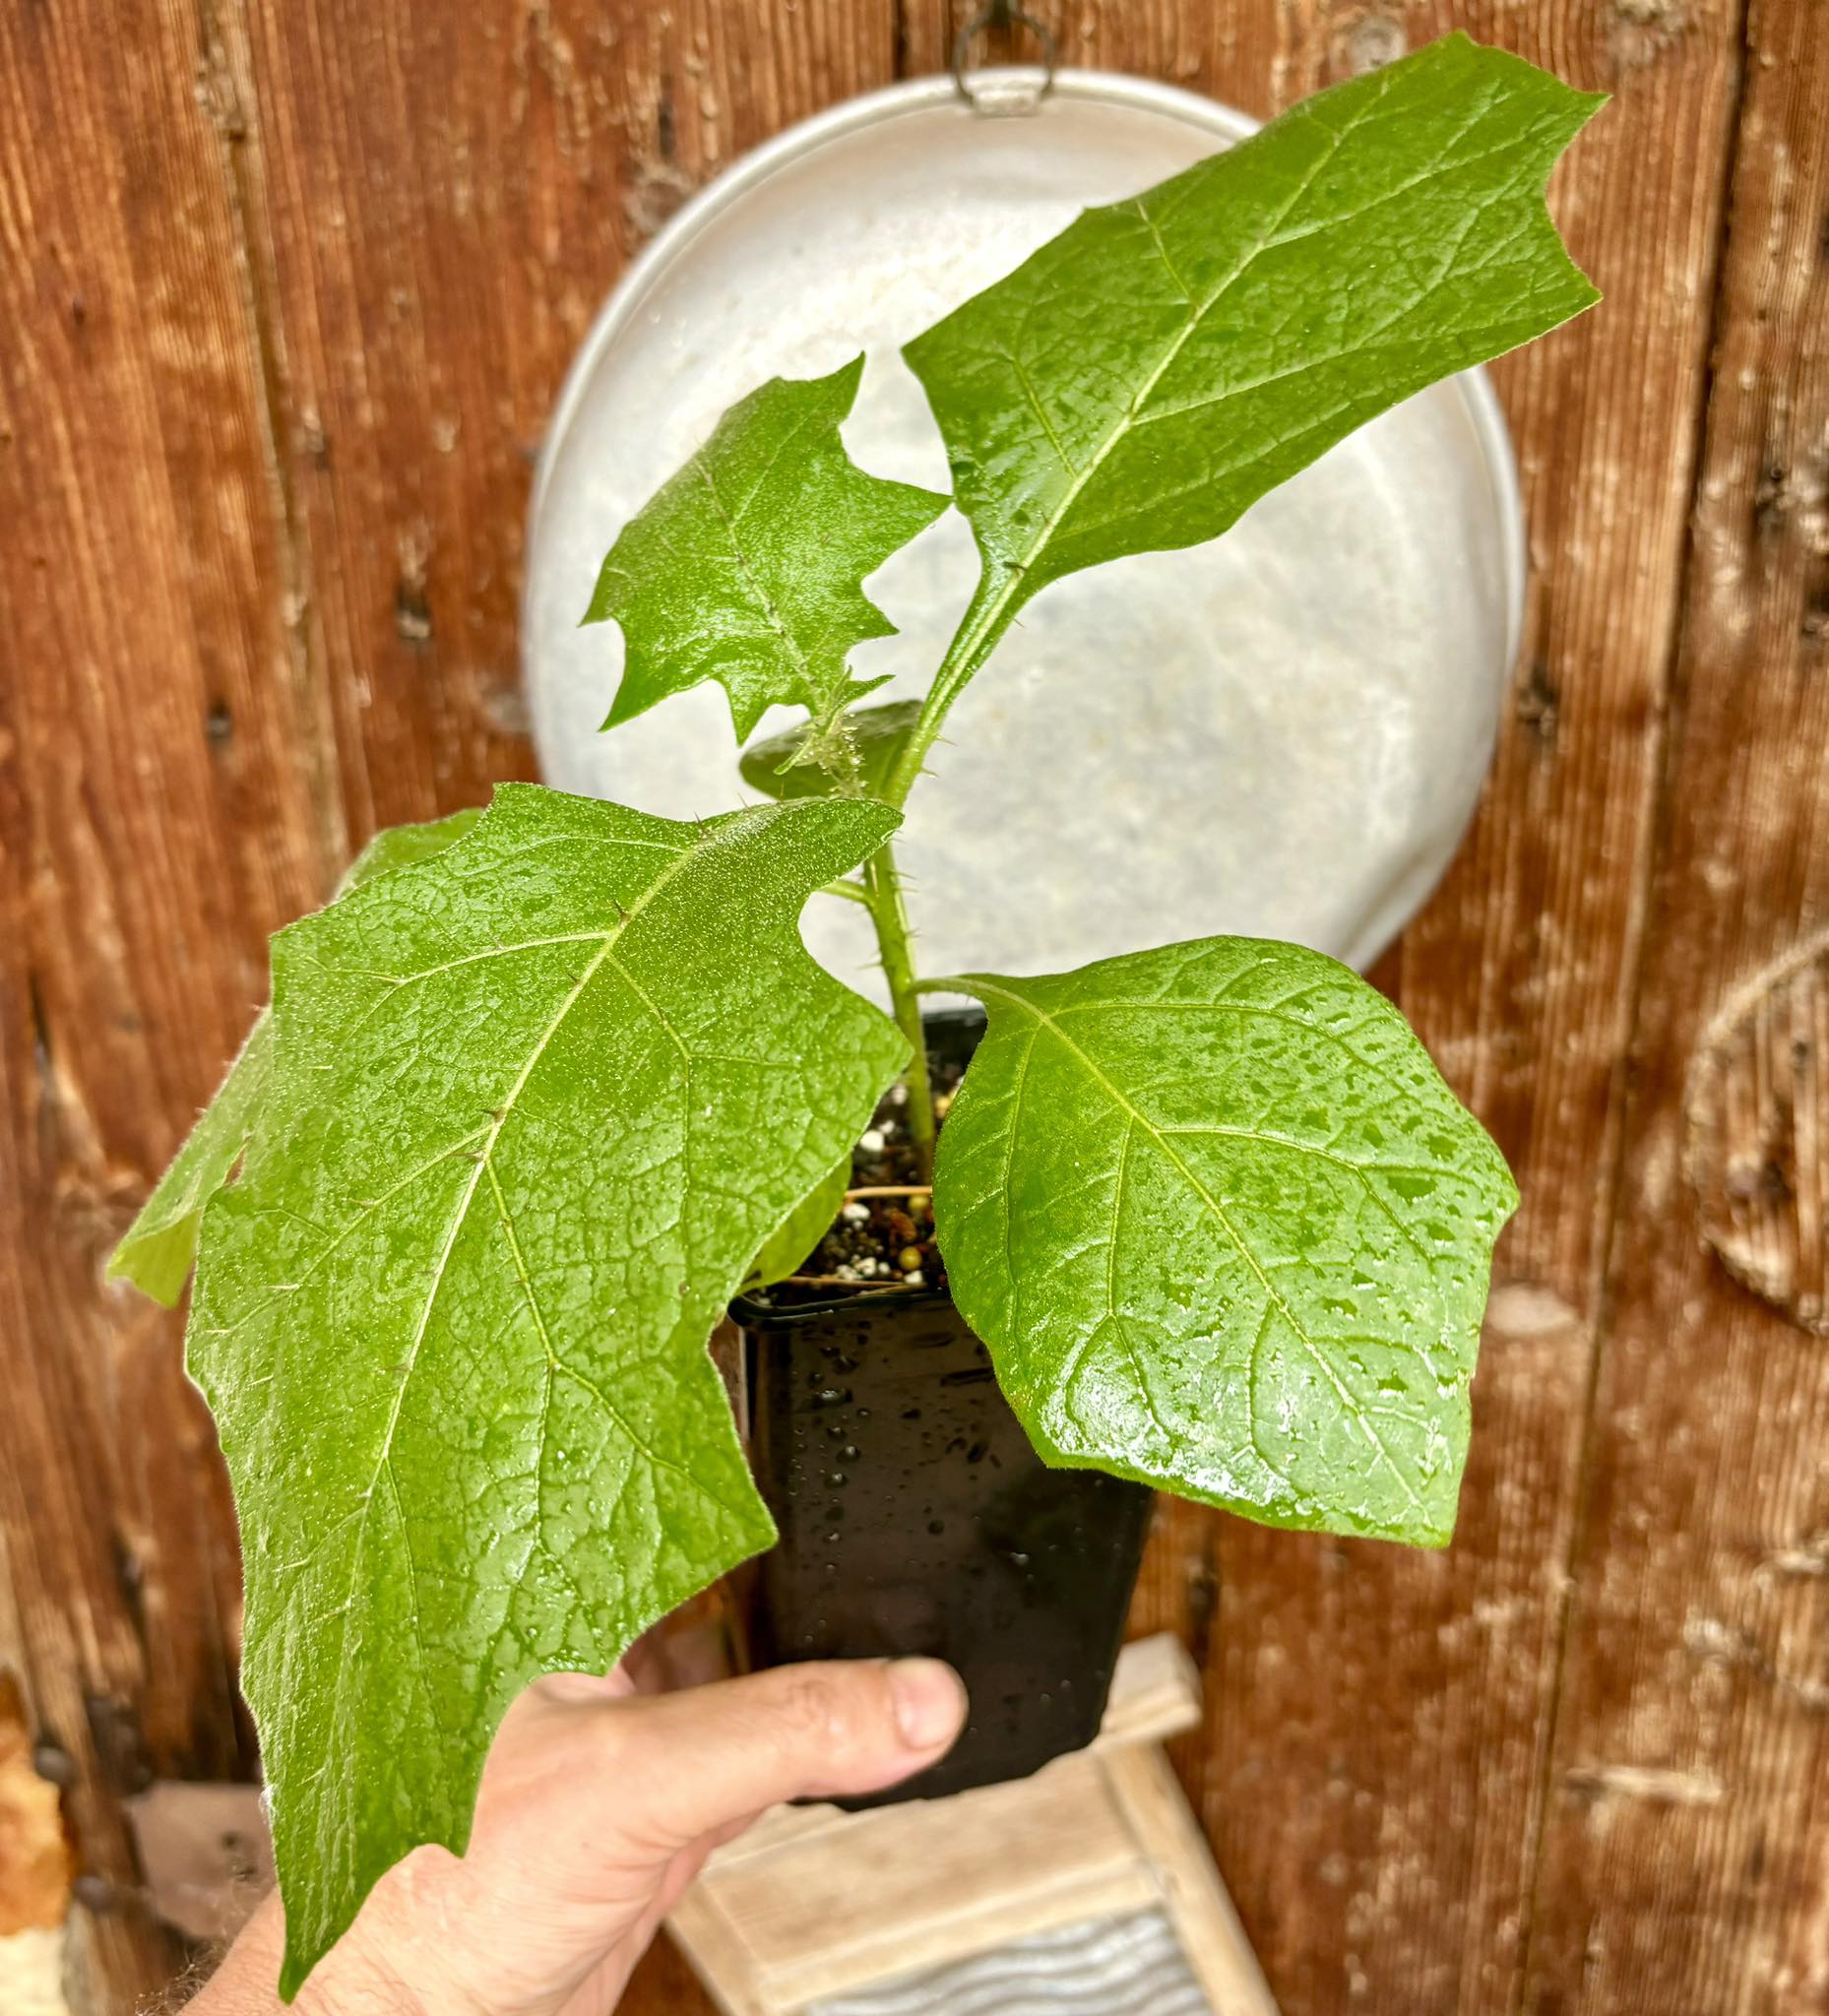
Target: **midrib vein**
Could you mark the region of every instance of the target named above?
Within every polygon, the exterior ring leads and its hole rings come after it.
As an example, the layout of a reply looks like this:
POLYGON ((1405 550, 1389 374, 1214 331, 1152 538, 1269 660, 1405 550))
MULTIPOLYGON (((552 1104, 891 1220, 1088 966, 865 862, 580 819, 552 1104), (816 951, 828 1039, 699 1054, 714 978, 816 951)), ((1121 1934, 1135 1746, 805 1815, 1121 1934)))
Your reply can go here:
MULTIPOLYGON (((967 615, 967 626, 948 653, 948 662, 971 667, 964 676, 970 677, 979 654, 987 654, 1033 591, 1029 585, 1030 573, 1087 485, 1135 424, 1140 409, 1211 312, 1262 253, 1347 138, 1368 116, 1369 108, 1331 136, 1331 144, 1310 167, 1283 207, 1210 295, 1191 312, 1157 363, 1050 510, 1020 559, 996 561, 1005 578, 997 590, 967 615)), ((1185 295, 1187 289, 1165 259, 1165 269, 1185 295)), ((987 550, 980 595, 990 576, 991 559, 987 550)), ((1070 472, 1075 467, 1056 443, 1056 454, 1070 472)), ((1161 240, 1153 220, 1146 219, 1159 245, 1161 240)), ((1050 438, 1055 430, 1042 416, 1050 438)))
POLYGON ((408 1354, 377 1460, 376 1475, 390 1462, 392 1444, 408 1389, 454 1251, 485 1167, 489 1166, 497 1144, 521 1095, 556 1034, 624 934, 666 886, 700 854, 698 846, 682 849, 637 898, 617 923, 603 932, 600 944, 545 1025, 493 1115, 469 1178, 460 1193, 408 1354))
MULTIPOLYGON (((1050 419, 1031 396, 1059 461, 1073 477, 1019 560, 999 562, 1009 576, 997 594, 988 599, 974 627, 974 644, 1001 634, 998 624, 1005 613, 1028 598, 1027 577, 1093 477, 1131 430, 1154 417, 1139 412, 1210 313, 1266 251, 1306 233, 1278 234, 1349 137, 1382 108, 1382 95, 1331 134, 1325 151, 1312 163, 1281 209, 1206 299, 1195 305, 1167 251, 1157 220, 1136 204, 1166 273, 1190 303, 1192 310, 1141 386, 1113 421, 1084 466, 1078 469, 1066 455, 1050 419)), ((1483 99, 1424 170, 1381 196, 1378 203, 1394 200, 1428 181, 1448 165, 1459 168, 1473 163, 1445 161, 1446 155, 1491 108, 1483 99)), ((1323 219, 1314 228, 1331 227, 1363 213, 1347 213, 1340 219, 1323 219)), ((1222 401, 1249 388, 1240 386, 1218 396, 1222 401)), ((1009 360, 1022 372, 1019 358, 1009 360)))
MULTIPOLYGON (((646 1441, 596 1381, 559 1354, 532 1277, 506 1198, 493 1165, 487 1165, 487 1174, 513 1260, 516 1276, 545 1354, 547 1372, 542 1403, 542 1427, 539 1452, 542 1470, 547 1431, 543 1421, 550 1409, 553 1375, 564 1375, 590 1393, 613 1424, 657 1467, 666 1469, 683 1479, 694 1490, 736 1519, 742 1516, 709 1489, 693 1473, 646 1441)), ((545 1548, 549 1557, 562 1566, 549 1547, 545 1548)))
POLYGON ((813 689, 812 671, 804 653, 783 618, 772 596, 759 578, 739 539, 735 522, 721 498, 714 475, 702 453, 694 458, 694 466, 704 484, 714 510, 725 528, 737 568, 769 623, 798 669, 806 691, 810 694, 813 689))
MULTIPOLYGON (((1263 253, 1353 131, 1369 115, 1369 108, 1332 134, 1329 146, 1315 159, 1283 206, 1205 300, 1195 305, 1155 365, 1114 420, 1041 526, 1017 570, 1018 582, 1041 553, 1084 489, 1138 420, 1138 413, 1210 314, 1263 253)), ((1162 240, 1154 222, 1145 214, 1166 272, 1185 295, 1186 287, 1162 250, 1162 240)))
POLYGON ((1050 1015, 1021 995, 975 976, 972 990, 997 996, 1034 1019, 1067 1049, 1134 1126, 1142 1127, 1200 1198, 1304 1350, 1333 1388, 1343 1408, 1358 1424, 1414 1508, 1421 1513, 1422 1503, 1370 1420, 1368 1410, 1356 1400, 1263 1269, 1225 1209, 1160 1127, 1146 1115, 1050 1015))
MULTIPOLYGON (((407 1395, 454 1251, 485 1170, 495 1183, 492 1155, 517 1102, 557 1032, 629 927, 675 876, 700 855, 698 846, 683 849, 637 898, 616 925, 603 932, 600 945, 554 1011, 494 1113, 454 1209, 402 1370, 364 1500, 369 1502, 385 1472, 400 1509, 405 1537, 405 1513, 391 1466, 392 1449, 407 1395)), ((358 1524, 355 1547, 351 1553, 347 1600, 352 1603, 369 1520, 365 1516, 358 1524)), ((414 1636, 420 1644, 421 1675, 426 1679, 421 1621, 415 1604, 414 1636)), ((410 1568, 410 1543, 405 1540, 410 1568)))

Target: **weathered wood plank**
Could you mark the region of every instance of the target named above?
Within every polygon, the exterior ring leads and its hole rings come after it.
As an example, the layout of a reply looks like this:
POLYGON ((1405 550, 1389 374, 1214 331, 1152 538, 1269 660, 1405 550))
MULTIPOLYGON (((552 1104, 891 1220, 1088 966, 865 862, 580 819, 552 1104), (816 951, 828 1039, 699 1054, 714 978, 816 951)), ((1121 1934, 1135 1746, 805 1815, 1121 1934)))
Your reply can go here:
POLYGON ((1820 1315, 1829 1063, 1829 19, 1821 6, 1753 2, 1680 653, 1665 799, 1666 831, 1651 925, 1584 1526, 1525 2006, 1536 2013, 1678 2008, 1775 2016, 1829 2006, 1829 1344, 1805 1326, 1820 1315))
POLYGON ((310 649, 330 666, 346 801, 356 832, 482 800, 498 779, 533 774, 515 654, 524 513, 533 458, 565 366, 620 269, 690 190, 746 148, 822 104, 888 79, 893 47, 888 7, 802 8, 778 0, 741 8, 563 5, 473 10, 457 33, 446 8, 341 0, 304 10, 278 0, 237 0, 229 56, 259 119, 286 474, 308 561, 310 649))
POLYGON ((80 1908, 74 1922, 88 2008, 114 2012, 164 1983, 179 1955, 142 1913, 117 1799, 151 1770, 202 1777, 249 1769, 231 1685, 238 1572, 208 1418, 179 1371, 176 1323, 99 1282, 102 1255, 221 1072, 263 989, 264 933, 315 899, 332 864, 311 766, 312 709, 283 619, 266 424, 220 137, 193 95, 197 28, 181 11, 71 5, 0 10, 0 1547, 18 1638, 0 1657, 20 1669, 36 1737, 65 1758, 80 1908))
MULTIPOLYGON (((82 1771, 72 1802, 84 1866, 129 1898, 134 1874, 114 1799, 147 1766, 183 1777, 250 1768, 229 1682, 236 1583, 232 1526, 206 1420, 178 1371, 176 1324, 98 1284, 100 1257, 219 1076, 263 989, 265 933, 323 897, 352 846, 377 825, 481 799, 498 777, 529 774, 513 648, 522 517, 536 435, 576 340, 623 263, 701 178, 786 122, 891 76, 894 23, 888 5, 482 10, 456 32, 448 9, 170 0, 116 24, 101 7, 9 8, 0 32, 0 213, 8 346, 0 454, 6 662, 24 672, 0 692, 0 841, 4 847, 7 1292, 6 1541, 35 1716, 82 1771), (105 1784, 84 1703, 115 1755, 105 1784)), ((95 2006, 121 2009, 167 1972, 173 1951, 125 1907, 104 1918, 95 2006)))
MULTIPOLYGON (((1266 115, 1318 87, 1458 25, 1615 96, 1557 178, 1554 208, 1573 248, 1608 295, 1602 309, 1495 371, 1520 451, 1532 536, 1533 578, 1528 642, 1485 805, 1442 890, 1380 971, 1451 1078, 1495 1132, 1519 1173, 1525 1206, 1499 1251, 1496 1295, 1476 1394, 1477 1436, 1456 1544, 1442 1557, 1257 1532, 1216 1516, 1166 1504, 1134 1619, 1135 1629, 1179 1625, 1202 1653, 1210 1701, 1205 1732, 1173 1749, 1282 2006, 1293 2014, 1353 2005, 1488 2013, 1514 1995, 1560 1627, 1616 1138, 1609 1112, 1625 1055, 1666 683, 1692 474, 1739 35, 1732 0, 1673 13, 1635 6, 1203 6, 1161 0, 1156 5, 1041 8, 1067 60, 1157 74, 1266 115)), ((960 8, 911 9, 910 59, 935 68, 960 8)))

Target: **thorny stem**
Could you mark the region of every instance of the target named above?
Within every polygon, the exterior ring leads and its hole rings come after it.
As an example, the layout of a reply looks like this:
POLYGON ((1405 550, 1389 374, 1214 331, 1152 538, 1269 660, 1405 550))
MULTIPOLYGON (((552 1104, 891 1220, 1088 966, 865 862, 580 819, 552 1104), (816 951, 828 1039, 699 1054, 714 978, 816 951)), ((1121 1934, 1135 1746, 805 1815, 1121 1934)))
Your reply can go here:
MULTIPOLYGON (((886 843, 863 868, 864 887, 896 1021, 913 1046, 908 1075, 908 1124, 918 1174, 925 1183, 932 1179, 936 1122, 912 950, 912 933, 892 848, 886 843)), ((991 570, 988 564, 937 672, 913 731, 882 795, 895 809, 901 810, 954 701, 995 648, 1025 599, 1020 569, 991 570)))
POLYGON ((914 726, 883 792, 886 801, 899 810, 904 806, 953 703, 996 647, 1026 599, 1023 571, 1015 568, 992 568, 987 562, 978 587, 933 680, 914 726))
POLYGON ((911 935, 902 887, 891 846, 886 842, 864 866, 864 883, 895 1018, 912 1047, 907 1076, 908 1094, 907 1119, 918 1175, 924 1182, 932 1180, 935 1120, 922 1023, 911 954, 911 935))

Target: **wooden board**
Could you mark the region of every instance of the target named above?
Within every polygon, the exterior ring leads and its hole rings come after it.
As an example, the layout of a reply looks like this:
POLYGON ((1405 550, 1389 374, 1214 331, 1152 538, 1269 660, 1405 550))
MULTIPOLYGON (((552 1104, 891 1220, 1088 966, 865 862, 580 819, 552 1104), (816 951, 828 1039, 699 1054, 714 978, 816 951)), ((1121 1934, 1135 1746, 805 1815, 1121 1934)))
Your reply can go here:
MULTIPOLYGON (((1533 532, 1530 638, 1486 805, 1449 881, 1380 973, 1518 1166, 1527 1203, 1502 1249, 1461 1538, 1439 1557, 1272 1534, 1166 1505, 1134 1622, 1180 1631, 1205 1668, 1207 1725, 1173 1753, 1285 2010, 1799 2010, 1822 2005, 1829 1907, 1822 1744, 1824 1342, 1800 1328, 1820 1282, 1822 996, 1825 587, 1823 285, 1823 0, 1433 0, 1380 8, 1353 0, 1037 0, 1069 60, 1137 69, 1261 112, 1456 24, 1615 94, 1557 182, 1558 211, 1607 304, 1496 373, 1518 439, 1533 532)), ((936 0, 545 0, 454 13, 427 0, 28 0, 0 12, 0 1653, 66 1770, 89 2008, 123 2009, 177 1958, 139 1907, 118 1799, 147 1778, 245 1775, 253 1755, 230 1691, 237 1615, 232 1524, 207 1422, 176 1368, 177 1324, 99 1285, 99 1259, 220 1072, 260 990, 264 933, 318 898, 374 824, 442 811, 530 767, 514 679, 514 612, 529 459, 568 353, 615 273, 691 186, 783 124, 845 94, 939 66, 966 9, 936 0)), ((704 2007, 664 1948, 642 1970, 630 2011, 704 2007)))
POLYGON ((1743 2016, 1829 2007, 1829 1339, 1821 1335, 1829 1098, 1829 10, 1755 3, 1750 10, 1726 260, 1716 303, 1706 437, 1684 597, 1621 1183, 1608 1265, 1608 1339, 1601 1358, 1525 1998, 1527 2011, 1677 2007, 1743 2016))
POLYGON ((332 868, 309 769, 310 722, 285 625, 265 400, 221 137, 192 94, 200 27, 175 9, 118 9, 96 5, 0 8, 0 1557, 12 1589, 0 1614, 39 1740, 64 1759, 66 1813, 76 1848, 78 1981, 89 2008, 115 2011, 165 1980, 182 1956, 139 1906, 120 1800, 156 1772, 245 1774, 254 1761, 233 1708, 232 1642, 238 1602, 232 1522, 207 1417, 178 1370, 176 1324, 99 1282, 104 1253, 230 1053, 263 987, 264 934, 321 895, 332 868))
POLYGON ((1101 1732, 1093 1743, 1021 1781, 978 1788, 947 1797, 848 1814, 830 1806, 777 1808, 743 1836, 715 1853, 668 1922, 729 2016, 785 2016, 830 1998, 863 1993, 1046 1933, 1147 1911, 1165 1916, 1192 1979, 1224 2016, 1277 2016, 1205 1841, 1158 1745, 1199 1720, 1198 1677, 1180 1641, 1166 1633, 1129 1643, 1119 1660, 1101 1732))

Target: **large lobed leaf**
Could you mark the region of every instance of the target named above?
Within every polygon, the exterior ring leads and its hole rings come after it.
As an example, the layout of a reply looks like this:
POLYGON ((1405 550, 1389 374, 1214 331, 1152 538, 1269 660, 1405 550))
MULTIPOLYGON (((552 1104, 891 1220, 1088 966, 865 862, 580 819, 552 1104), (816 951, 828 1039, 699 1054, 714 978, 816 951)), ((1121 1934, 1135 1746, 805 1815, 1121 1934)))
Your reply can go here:
POLYGON ((349 1922, 374 1880, 420 1841, 464 1849, 484 1751, 507 1702, 539 1671, 607 1669, 644 1627, 773 1538, 705 1345, 713 1325, 770 1233, 838 1165, 907 1053, 892 1024, 810 962, 795 927, 808 893, 881 845, 896 817, 878 804, 809 800, 687 826, 530 787, 507 787, 466 839, 435 857, 370 882, 276 938, 272 1071, 240 1173, 206 1209, 187 1354, 218 1421, 240 1514, 248 1594, 243 1686, 260 1728, 289 1941, 282 1987, 288 1995, 349 1922))
MULTIPOLYGON (((228 1179, 251 1135, 273 1072, 271 1014, 263 1009, 219 1091, 116 1248, 106 1268, 109 1280, 126 1278, 167 1307, 175 1306, 192 1267, 201 1218, 210 1197, 228 1179)), ((433 821, 391 828, 374 837, 348 868, 340 886, 340 894, 392 870, 433 856, 465 835, 480 814, 471 807, 433 821)))
POLYGON ((1001 1384, 1040 1450, 1052 1462, 1106 1469, 1274 1524, 1440 1544, 1450 1537, 1468 1439, 1468 1400, 1493 1242, 1517 1199, 1500 1153, 1449 1091, 1396 1010, 1344 966, 1290 944, 1221 937, 1104 961, 1065 975, 1020 979, 973 975, 944 982, 982 999, 990 1022, 940 1136, 934 1199, 937 1231, 956 1304, 990 1349, 1001 1384))
POLYGON ((746 738, 771 704, 800 705, 822 720, 882 681, 851 682, 846 661, 858 642, 893 634, 893 625, 862 593, 862 581, 947 507, 947 497, 871 475, 851 464, 839 435, 863 368, 861 355, 824 379, 770 381, 725 411, 712 437, 625 527, 604 560, 585 622, 615 618, 626 640, 624 671, 604 726, 625 723, 666 697, 714 677, 726 688, 738 739, 746 738))
POLYGON ((1455 33, 1393 65, 1309 97, 1250 139, 1127 201, 1089 211, 1020 267, 905 346, 946 439, 958 495, 985 561, 980 596, 1018 606, 1053 579, 1120 555, 1202 542, 1226 531, 1254 501, 1367 420, 1434 380, 1522 345, 1599 298, 1564 253, 1542 198, 1554 159, 1600 103, 1522 60, 1455 33))

